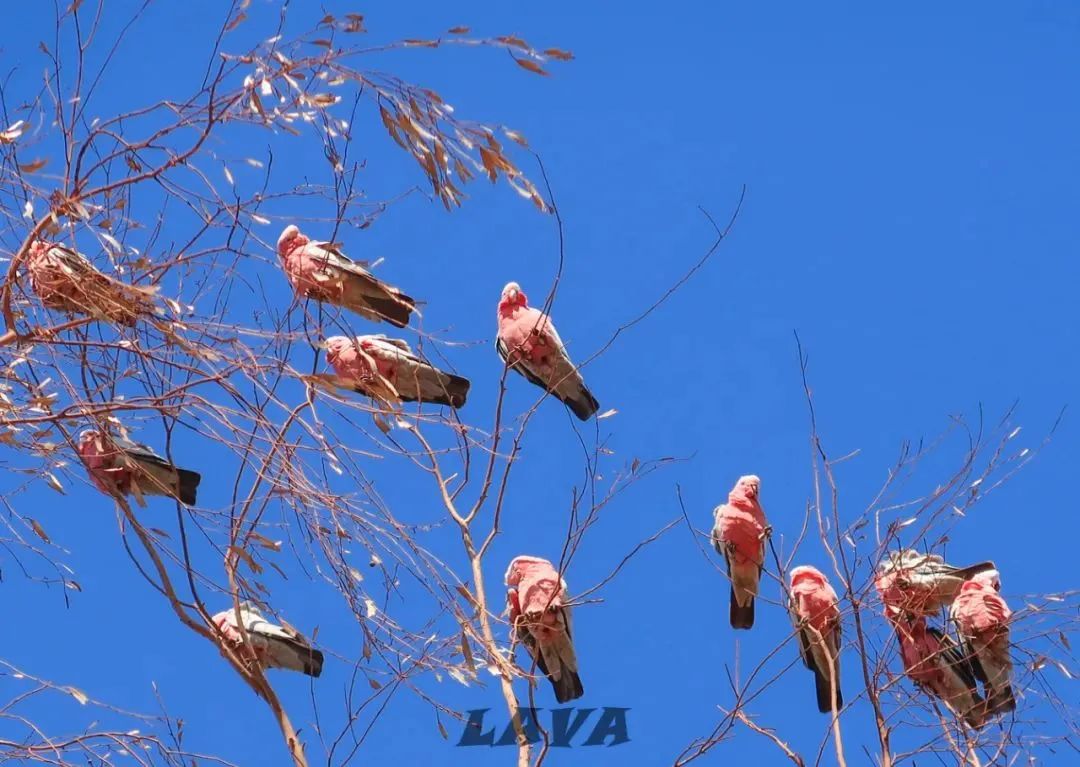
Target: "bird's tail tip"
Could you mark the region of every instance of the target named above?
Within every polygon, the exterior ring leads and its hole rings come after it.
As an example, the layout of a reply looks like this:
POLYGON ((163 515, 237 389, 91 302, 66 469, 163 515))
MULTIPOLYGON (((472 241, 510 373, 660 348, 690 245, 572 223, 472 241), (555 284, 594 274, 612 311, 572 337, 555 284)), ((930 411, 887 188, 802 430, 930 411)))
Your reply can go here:
POLYGON ((732 587, 730 594, 730 603, 729 618, 732 629, 751 629, 754 623, 754 598, 750 599, 747 605, 741 607, 738 603, 735 596, 734 588, 732 587))

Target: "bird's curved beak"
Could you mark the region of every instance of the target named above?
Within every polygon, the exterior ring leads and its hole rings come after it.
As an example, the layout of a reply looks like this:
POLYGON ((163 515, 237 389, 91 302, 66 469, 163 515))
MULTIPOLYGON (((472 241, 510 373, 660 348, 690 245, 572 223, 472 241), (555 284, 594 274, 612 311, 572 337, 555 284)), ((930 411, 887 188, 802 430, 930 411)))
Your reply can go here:
POLYGON ((519 291, 515 289, 511 289, 507 294, 508 301, 516 301, 519 295, 519 291))

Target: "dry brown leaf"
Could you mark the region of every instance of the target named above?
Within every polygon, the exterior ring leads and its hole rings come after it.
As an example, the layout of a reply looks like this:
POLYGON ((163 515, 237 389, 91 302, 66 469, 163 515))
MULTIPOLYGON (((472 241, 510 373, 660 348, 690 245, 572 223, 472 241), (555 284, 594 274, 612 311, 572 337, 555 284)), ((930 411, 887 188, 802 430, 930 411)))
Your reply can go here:
POLYGON ((532 60, 519 58, 515 58, 516 63, 523 68, 540 75, 545 76, 549 76, 549 73, 538 64, 532 60))
POLYGON ((241 23, 247 19, 247 14, 242 11, 226 26, 225 31, 227 32, 231 31, 241 24, 241 23))
POLYGON ((521 146, 528 148, 529 145, 525 137, 521 134, 515 131, 507 129, 504 129, 504 134, 513 141, 521 146))
POLYGON ((556 48, 550 48, 543 51, 544 54, 554 59, 562 61, 568 61, 574 58, 573 52, 566 51, 556 48))
POLYGON ((33 173, 39 171, 47 165, 48 160, 44 158, 39 158, 27 164, 20 164, 19 167, 22 172, 27 173, 33 173))
POLYGON ((29 523, 34 531, 46 544, 50 544, 52 542, 44 529, 34 518, 28 518, 29 523))
POLYGON ((525 50, 531 50, 531 48, 525 40, 519 37, 512 35, 507 36, 502 36, 494 38, 496 41, 525 50))

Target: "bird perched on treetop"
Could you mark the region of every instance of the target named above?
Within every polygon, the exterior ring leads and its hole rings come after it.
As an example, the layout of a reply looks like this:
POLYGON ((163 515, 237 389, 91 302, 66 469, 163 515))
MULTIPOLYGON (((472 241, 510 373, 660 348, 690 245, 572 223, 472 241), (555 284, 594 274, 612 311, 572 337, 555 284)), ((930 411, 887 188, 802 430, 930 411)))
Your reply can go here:
POLYGON ((405 327, 415 306, 414 300, 396 288, 377 279, 360 264, 349 259, 335 243, 312 241, 294 225, 289 225, 282 232, 277 243, 277 251, 288 279, 298 295, 346 308, 368 319, 376 321, 384 320, 398 327, 405 327))
POLYGON ((512 560, 505 575, 505 583, 509 587, 507 595, 511 626, 517 637, 525 646, 538 667, 550 679, 558 702, 562 703, 581 697, 583 690, 573 643, 570 610, 563 602, 567 587, 549 560, 530 556, 519 556, 512 560))
POLYGON ((735 629, 750 629, 754 622, 754 598, 757 594, 765 556, 765 541, 771 532, 759 501, 760 479, 753 474, 741 476, 729 494, 727 503, 717 507, 714 512, 714 525, 711 536, 715 549, 724 556, 730 581, 730 624, 735 629))
POLYGON ((971 660, 976 677, 983 682, 989 709, 994 713, 1015 710, 1016 703, 1011 684, 1012 668, 1009 625, 1011 612, 1000 593, 1000 578, 996 569, 979 573, 963 583, 951 609, 951 615, 963 644, 964 651, 971 660))
POLYGON ((470 386, 469 379, 442 371, 414 354, 406 341, 381 335, 362 335, 352 340, 344 336, 334 336, 326 340, 327 358, 339 379, 349 383, 356 392, 375 397, 384 395, 385 384, 389 383, 398 399, 408 402, 427 402, 459 408, 464 405, 470 386))
POLYGON ((580 420, 586 421, 597 412, 600 404, 585 385, 583 378, 570 359, 552 322, 543 312, 528 306, 527 296, 515 281, 504 286, 498 307, 497 349, 500 356, 510 367, 535 385, 549 392, 568 406, 580 420))
POLYGON ((84 315, 127 326, 134 326, 140 316, 150 316, 163 313, 153 300, 158 287, 148 286, 133 286, 110 277, 96 269, 86 257, 76 251, 59 244, 38 240, 29 245, 27 266, 32 288, 45 307, 73 314, 84 315))
POLYGON ((791 589, 791 612, 799 640, 800 652, 806 666, 814 673, 818 710, 823 713, 831 713, 833 692, 835 688, 836 710, 843 707, 843 699, 840 687, 840 662, 841 630, 840 613, 837 596, 824 574, 812 566, 799 566, 792 569, 790 575, 791 589))
POLYGON ((320 676, 324 661, 323 652, 313 648, 307 639, 290 627, 284 627, 268 622, 253 603, 245 601, 240 604, 240 623, 237 622, 236 610, 231 607, 213 616, 212 621, 222 632, 226 640, 247 659, 256 661, 263 669, 276 668, 297 671, 316 678, 320 676), (242 625, 250 642, 250 652, 246 647, 239 625, 242 625))
POLYGON ((197 489, 202 477, 196 472, 178 467, 152 451, 149 447, 89 428, 79 435, 78 451, 95 486, 107 495, 133 495, 140 507, 145 507, 144 495, 172 497, 189 506, 197 503, 197 489))

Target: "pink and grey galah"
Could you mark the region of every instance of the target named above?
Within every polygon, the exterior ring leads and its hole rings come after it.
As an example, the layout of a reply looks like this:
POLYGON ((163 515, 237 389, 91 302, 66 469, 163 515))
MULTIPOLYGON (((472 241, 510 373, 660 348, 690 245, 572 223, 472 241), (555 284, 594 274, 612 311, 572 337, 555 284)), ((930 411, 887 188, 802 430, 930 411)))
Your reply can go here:
POLYGON ((253 603, 244 601, 239 605, 239 623, 237 617, 237 610, 231 607, 213 616, 212 621, 222 633, 225 640, 246 660, 254 660, 262 669, 275 668, 296 671, 316 678, 320 676, 324 661, 323 652, 313 648, 308 640, 291 627, 278 625, 268 622, 253 603), (250 646, 245 645, 241 625, 246 633, 250 646))
POLYGON ((161 496, 174 498, 187 505, 195 505, 197 501, 197 489, 201 480, 201 474, 176 466, 152 451, 149 447, 89 428, 80 434, 77 448, 94 485, 106 495, 132 495, 140 507, 146 506, 143 496, 161 496))
POLYGON ((528 306, 528 298, 517 283, 511 282, 504 287, 498 307, 497 349, 500 356, 510 367, 535 385, 547 391, 567 405, 580 420, 586 421, 599 410, 599 403, 586 386, 581 375, 570 359, 550 318, 539 310, 528 306))
POLYGON ((377 279, 360 264, 346 257, 335 243, 312 241, 294 225, 289 225, 282 232, 277 243, 277 251, 287 277, 297 295, 342 307, 373 321, 386 321, 398 327, 406 327, 415 305, 414 300, 396 288, 377 279))
POLYGON ((973 728, 981 728, 985 722, 986 706, 978 691, 975 673, 967 657, 946 634, 928 625, 925 617, 906 615, 886 605, 886 614, 896 630, 906 674, 920 688, 939 699, 951 710, 973 728))
POLYGON ((741 476, 729 494, 727 503, 719 506, 714 510, 714 525, 711 536, 714 547, 724 557, 731 586, 729 615, 731 626, 737 629, 750 629, 754 622, 754 606, 765 558, 765 543, 771 531, 759 500, 761 479, 754 475, 741 476))
POLYGON ((325 342, 328 360, 339 379, 355 391, 373 397, 383 397, 386 393, 386 384, 390 385, 392 394, 404 402, 426 402, 458 408, 464 406, 470 386, 469 379, 440 370, 414 354, 406 341, 381 335, 360 336, 353 339, 342 336, 333 336, 325 342))
POLYGON ((511 626, 518 640, 522 642, 540 670, 551 682, 558 702, 562 703, 581 697, 583 692, 572 636, 570 609, 563 601, 568 588, 549 560, 531 556, 519 556, 512 560, 505 575, 505 584, 509 587, 507 596, 511 626))
POLYGON ((901 552, 892 552, 879 565, 875 578, 875 586, 883 602, 888 606, 913 616, 929 615, 951 604, 965 581, 978 573, 995 569, 993 562, 984 562, 964 567, 956 567, 945 563, 942 557, 909 549, 901 552))
POLYGON ((1000 593, 1000 578, 996 569, 979 573, 963 583, 951 609, 951 616, 966 653, 971 660, 976 677, 982 682, 990 711, 996 713, 1015 710, 1016 704, 1011 684, 1012 670, 1009 623, 1011 612, 1000 593))
POLYGON ((85 256, 60 244, 37 240, 30 245, 27 263, 31 287, 45 307, 72 314, 87 316, 127 326, 134 326, 140 317, 163 313, 153 300, 158 288, 150 286, 133 286, 108 276, 95 268, 85 256))
POLYGON ((841 619, 837 595, 822 572, 811 566, 799 566, 792 569, 790 574, 791 611, 796 631, 798 635, 800 652, 805 665, 814 673, 818 710, 823 713, 834 711, 833 700, 835 690, 835 708, 838 712, 844 704, 840 686, 841 619))

